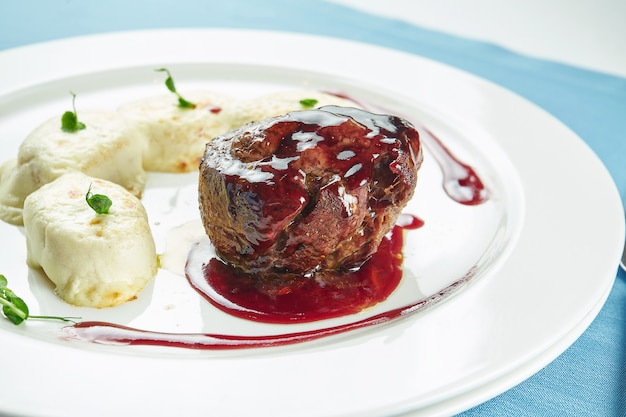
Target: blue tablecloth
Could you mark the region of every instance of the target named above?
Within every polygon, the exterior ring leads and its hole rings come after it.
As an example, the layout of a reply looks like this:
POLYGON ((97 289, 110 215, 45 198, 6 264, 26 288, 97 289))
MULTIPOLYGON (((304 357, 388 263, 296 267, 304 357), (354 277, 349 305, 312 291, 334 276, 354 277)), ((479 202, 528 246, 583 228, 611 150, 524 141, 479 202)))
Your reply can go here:
MULTIPOLYGON (((135 1, 119 0, 96 1, 47 0, 23 0, 0 3, 0 50, 43 41, 87 34, 140 29, 194 27, 248 28, 299 32, 345 38, 393 48, 427 57, 468 71, 507 88, 532 101, 558 118, 579 135, 599 156, 614 178, 624 202, 626 199, 626 79, 519 55, 493 45, 447 35, 398 21, 371 15, 333 4, 315 0, 300 1, 278 0, 255 1, 251 0, 208 1, 196 0, 135 1)), ((466 416, 626 416, 626 273, 619 271, 612 291, 605 306, 586 332, 564 353, 534 376, 499 396, 462 414, 466 416)))

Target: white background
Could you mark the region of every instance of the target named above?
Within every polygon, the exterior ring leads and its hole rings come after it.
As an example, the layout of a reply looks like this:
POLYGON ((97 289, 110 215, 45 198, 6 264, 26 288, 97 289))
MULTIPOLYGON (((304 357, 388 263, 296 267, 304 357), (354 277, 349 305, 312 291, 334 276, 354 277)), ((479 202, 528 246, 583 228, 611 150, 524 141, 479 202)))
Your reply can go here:
POLYGON ((487 41, 530 56, 547 59, 588 69, 626 77, 626 1, 621 0, 424 0, 328 0, 364 11, 407 21, 419 26, 473 39, 487 41))

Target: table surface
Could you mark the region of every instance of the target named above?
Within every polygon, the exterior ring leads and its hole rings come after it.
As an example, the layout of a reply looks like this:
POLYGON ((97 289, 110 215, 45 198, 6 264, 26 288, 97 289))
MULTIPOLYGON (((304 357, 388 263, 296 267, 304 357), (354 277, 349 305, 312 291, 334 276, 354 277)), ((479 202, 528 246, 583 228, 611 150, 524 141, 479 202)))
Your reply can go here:
MULTIPOLYGON (((268 0, 265 7, 269 9, 276 3, 275 13, 263 13, 260 7, 247 0, 224 2, 192 0, 137 2, 112 1, 123 11, 109 14, 97 1, 76 2, 61 0, 26 0, 12 3, 0 0, 0 50, 58 38, 122 30, 181 26, 206 27, 224 26, 291 30, 370 41, 429 57, 477 74, 514 91, 549 111, 582 137, 599 156, 613 176, 623 200, 626 195, 626 88, 626 2, 619 0, 527 0, 523 2, 480 0, 469 2, 458 0, 336 0, 293 3, 293 10, 285 11, 289 0, 268 0), (175 8, 176 4, 190 7, 207 4, 217 12, 200 20, 194 14, 175 8), (345 28, 324 26, 324 13, 335 13, 350 24, 345 28), (295 19, 293 24, 280 18, 282 11, 297 17, 300 8, 311 14, 312 26, 307 26, 305 18, 295 19), (169 6, 167 17, 154 9, 161 4, 169 6), (368 24, 383 36, 377 39, 367 33, 368 24), (587 108, 579 110, 575 103, 594 103, 587 108), (573 103, 558 98, 565 94, 573 103), (41 13, 32 13, 35 8, 46 9, 41 13), (246 3, 247 11, 236 7, 246 3), (143 7, 150 12, 137 12, 143 7)), ((495 398, 464 412, 463 416, 571 415, 626 416, 626 273, 618 270, 615 285, 603 310, 579 340, 553 362, 532 377, 495 398)))

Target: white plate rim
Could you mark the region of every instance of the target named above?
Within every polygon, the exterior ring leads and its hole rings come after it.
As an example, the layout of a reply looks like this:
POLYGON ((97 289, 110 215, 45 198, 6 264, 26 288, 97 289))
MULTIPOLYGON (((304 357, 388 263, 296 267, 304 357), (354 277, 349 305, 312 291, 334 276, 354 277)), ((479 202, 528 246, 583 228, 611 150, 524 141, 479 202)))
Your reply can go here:
MULTIPOLYGON (((149 31, 100 35, 57 41, 13 49, 0 53, 0 67, 10 69, 5 82, 0 81, 0 96, 42 82, 92 71, 97 71, 122 65, 143 65, 155 62, 155 50, 146 47, 140 52, 128 46, 117 51, 113 58, 107 53, 97 53, 99 47, 113 44, 118 46, 130 41, 130 45, 142 45, 147 39, 159 46, 159 60, 182 62, 198 59, 193 50, 176 49, 176 43, 189 39, 200 39, 209 40, 224 37, 238 47, 231 50, 221 49, 218 58, 224 62, 238 62, 242 60, 241 49, 252 39, 259 43, 272 42, 285 48, 291 45, 311 45, 350 49, 362 52, 369 52, 427 68, 432 71, 440 71, 478 90, 478 94, 505 100, 517 106, 521 106, 546 123, 557 133, 564 137, 563 141, 574 148, 578 157, 591 164, 595 178, 600 185, 595 192, 604 199, 606 216, 598 227, 604 230, 607 222, 612 221, 612 230, 606 235, 604 255, 598 261, 600 283, 585 312, 577 311, 577 320, 555 337, 537 344, 536 350, 521 358, 505 370, 491 371, 479 385, 466 384, 457 394, 483 388, 490 393, 475 396, 471 399, 461 402, 442 394, 431 405, 439 407, 439 413, 449 413, 473 405, 502 391, 535 372, 559 354, 581 334, 599 311, 613 282, 624 232, 623 216, 618 194, 606 170, 585 144, 563 125, 535 106, 499 87, 465 73, 422 58, 382 48, 329 38, 260 31, 220 30, 183 30, 149 31), (83 51, 86 55, 83 62, 69 68, 60 60, 49 60, 44 55, 57 53, 65 48, 83 51), (5 65, 17 62, 31 62, 39 60, 53 62, 43 71, 39 68, 19 68, 5 65)), ((386 404, 383 410, 371 410, 371 415, 412 411, 420 401, 409 401, 405 403, 386 404)), ((266 56, 246 57, 243 61, 262 59, 266 63, 298 68, 299 64, 278 56, 266 56)), ((490 287, 481 283, 470 289, 465 299, 484 296, 483 292, 490 287)), ((15 340, 15 346, 34 353, 38 350, 20 340, 15 340)), ((514 144, 506 143, 507 152, 521 152, 514 144)), ((535 201, 534 190, 527 190, 531 202, 535 201)), ((6 411, 19 413, 23 410, 18 407, 6 411)), ((528 244, 523 236, 518 246, 528 244)), ((508 272, 508 265, 504 265, 500 271, 508 272)), ((522 171, 522 181, 526 181, 526 173, 522 171)), ((249 45, 245 51, 251 52, 249 45)), ((534 210, 530 206, 526 212, 534 210)), ((552 266, 551 272, 558 270, 552 266)), ((39 411, 44 415, 49 412, 39 411)))

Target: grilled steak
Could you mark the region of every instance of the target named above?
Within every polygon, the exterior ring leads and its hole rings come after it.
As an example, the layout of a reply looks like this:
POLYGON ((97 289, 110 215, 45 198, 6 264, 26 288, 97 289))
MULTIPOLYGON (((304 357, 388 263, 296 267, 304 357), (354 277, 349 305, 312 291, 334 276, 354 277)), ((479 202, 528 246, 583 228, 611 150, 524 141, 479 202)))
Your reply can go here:
POLYGON ((213 139, 208 143, 200 166, 199 201, 201 216, 206 231, 218 254, 224 261, 245 272, 256 274, 260 277, 292 274, 324 276, 326 271, 345 270, 360 267, 376 250, 381 240, 393 227, 399 214, 413 195, 422 158, 418 132, 406 121, 394 116, 373 114, 359 109, 326 105, 320 109, 299 111, 249 124, 213 139))

